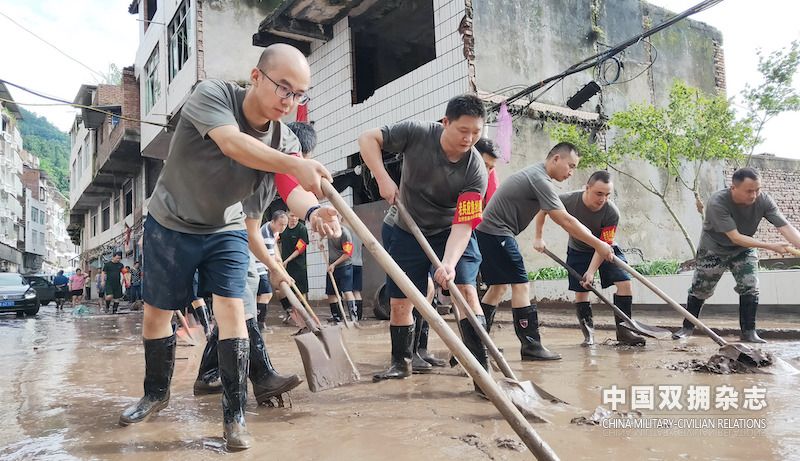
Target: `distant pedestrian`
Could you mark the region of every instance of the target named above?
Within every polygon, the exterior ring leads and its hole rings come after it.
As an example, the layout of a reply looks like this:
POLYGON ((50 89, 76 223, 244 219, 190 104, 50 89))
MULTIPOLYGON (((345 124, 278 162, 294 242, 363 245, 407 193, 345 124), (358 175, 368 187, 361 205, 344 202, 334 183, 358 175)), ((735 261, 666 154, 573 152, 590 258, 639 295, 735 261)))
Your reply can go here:
POLYGON ((103 277, 105 296, 105 311, 107 314, 113 300, 113 306, 112 313, 116 314, 119 306, 119 300, 123 297, 122 284, 122 271, 124 267, 120 261, 122 257, 122 252, 115 252, 111 260, 104 265, 102 273, 103 277))
POLYGON ((76 306, 77 304, 81 303, 83 298, 86 282, 88 275, 82 273, 81 269, 79 267, 75 272, 69 279, 69 286, 72 306, 76 306))
POLYGON ((142 281, 143 273, 141 269, 141 265, 139 261, 135 261, 133 267, 129 270, 130 277, 129 302, 133 303, 141 299, 141 285, 142 281))
POLYGON ((59 270, 56 276, 54 277, 53 282, 55 286, 55 296, 56 306, 57 310, 62 310, 68 290, 69 280, 64 274, 64 270, 59 270))

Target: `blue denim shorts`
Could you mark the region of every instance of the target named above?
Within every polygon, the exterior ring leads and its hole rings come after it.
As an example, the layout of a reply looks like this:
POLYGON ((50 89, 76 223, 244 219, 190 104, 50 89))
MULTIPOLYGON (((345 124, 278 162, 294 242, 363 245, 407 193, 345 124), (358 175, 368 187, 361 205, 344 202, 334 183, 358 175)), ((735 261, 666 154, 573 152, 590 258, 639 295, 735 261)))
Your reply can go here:
MULTIPOLYGON (((340 265, 335 268, 333 274, 337 287, 341 293, 349 292, 353 291, 353 264, 347 264, 345 265, 340 265)), ((326 274, 326 289, 325 291, 327 295, 334 295, 336 294, 330 279, 330 276, 326 274)))
POLYGON ((527 273, 524 265, 524 261, 515 238, 510 236, 498 236, 476 231, 477 240, 483 259, 480 269, 482 281, 488 285, 520 284, 528 283, 527 273))
MULTIPOLYGON (((427 293, 428 278, 432 271, 432 265, 413 235, 396 226, 392 232, 392 241, 389 253, 396 262, 423 295, 427 293)), ((456 272, 455 281, 456 285, 475 285, 481 262, 481 258, 474 232, 455 268, 456 272)), ((450 230, 426 237, 439 259, 443 257, 450 230)), ((403 299, 407 297, 392 280, 387 280, 387 285, 389 296, 396 299, 403 299)))
POLYGON ((190 234, 175 231, 162 226, 151 216, 144 222, 143 253, 147 266, 147 277, 143 279, 143 301, 155 307, 166 310, 175 310, 185 306, 195 299, 193 284, 195 270, 199 275, 199 284, 204 291, 224 297, 243 298, 245 294, 247 271, 249 260, 248 240, 246 231, 228 231, 210 234, 190 234))

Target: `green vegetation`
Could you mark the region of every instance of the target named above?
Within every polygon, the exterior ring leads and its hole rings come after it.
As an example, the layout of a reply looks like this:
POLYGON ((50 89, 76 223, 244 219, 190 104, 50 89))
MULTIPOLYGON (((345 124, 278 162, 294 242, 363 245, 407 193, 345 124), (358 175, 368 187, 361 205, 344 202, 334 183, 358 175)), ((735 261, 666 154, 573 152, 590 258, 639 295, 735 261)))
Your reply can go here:
POLYGON ((66 196, 69 196, 69 163, 70 147, 69 136, 65 133, 60 131, 45 118, 24 109, 20 108, 23 118, 18 125, 23 139, 23 148, 40 158, 40 166, 55 184, 60 192, 66 196))
MULTIPOLYGON (((632 266, 636 271, 645 276, 656 276, 677 274, 681 264, 676 260, 653 260, 633 265, 632 266)), ((534 271, 528 272, 528 279, 531 281, 541 280, 541 281, 567 279, 567 271, 561 267, 545 267, 534 271)), ((599 274, 594 278, 599 281, 599 274)))
POLYGON ((545 267, 537 270, 528 272, 528 280, 532 281, 537 280, 552 280, 563 279, 567 278, 567 271, 560 267, 545 267))

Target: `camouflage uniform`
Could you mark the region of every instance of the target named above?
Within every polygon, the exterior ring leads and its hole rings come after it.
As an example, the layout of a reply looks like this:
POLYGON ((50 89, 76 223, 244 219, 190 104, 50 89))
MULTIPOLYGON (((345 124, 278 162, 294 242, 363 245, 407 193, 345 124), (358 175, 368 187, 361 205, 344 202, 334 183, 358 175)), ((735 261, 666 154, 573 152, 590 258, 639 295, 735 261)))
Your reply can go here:
POLYGON ((736 282, 735 290, 740 296, 749 295, 757 296, 759 292, 758 285, 758 258, 756 250, 751 248, 732 255, 718 255, 708 250, 700 248, 697 253, 695 270, 689 294, 701 300, 705 300, 711 297, 719 280, 726 270, 730 270, 736 282))

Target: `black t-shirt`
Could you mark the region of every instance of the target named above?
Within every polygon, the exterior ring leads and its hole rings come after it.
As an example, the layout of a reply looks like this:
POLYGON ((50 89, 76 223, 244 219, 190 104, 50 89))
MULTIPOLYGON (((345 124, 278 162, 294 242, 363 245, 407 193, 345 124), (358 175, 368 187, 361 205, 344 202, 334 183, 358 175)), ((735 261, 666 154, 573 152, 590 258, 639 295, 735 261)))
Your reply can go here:
POLYGON ((116 263, 112 262, 108 262, 104 264, 103 270, 106 274, 106 284, 119 285, 121 284, 121 271, 125 266, 120 262, 116 263))

